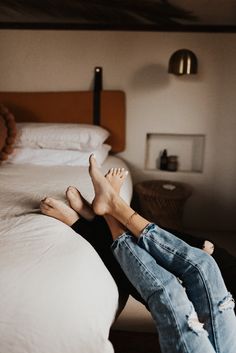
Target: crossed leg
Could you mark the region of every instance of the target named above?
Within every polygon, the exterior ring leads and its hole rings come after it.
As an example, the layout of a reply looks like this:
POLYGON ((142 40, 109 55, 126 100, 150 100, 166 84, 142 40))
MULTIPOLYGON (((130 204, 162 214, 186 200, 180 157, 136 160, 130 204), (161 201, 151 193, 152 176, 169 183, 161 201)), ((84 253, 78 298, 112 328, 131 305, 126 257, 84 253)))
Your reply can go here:
POLYGON ((200 250, 189 246, 184 242, 140 216, 121 199, 104 177, 98 167, 93 154, 90 158, 89 172, 94 186, 95 196, 92 205, 95 213, 106 217, 110 226, 114 241, 112 248, 113 252, 127 276, 147 302, 157 326, 161 340, 161 345, 164 352, 187 352, 196 353, 201 351, 208 352, 227 353, 236 351, 236 341, 234 334, 236 327, 236 320, 233 311, 234 304, 232 298, 227 291, 218 267, 212 257, 200 250), (204 320, 209 338, 198 319, 197 313, 204 320), (176 279, 176 275, 182 280, 186 288, 186 293, 176 279), (170 332, 174 339, 170 341, 170 332), (127 227, 130 232, 125 232, 127 227))

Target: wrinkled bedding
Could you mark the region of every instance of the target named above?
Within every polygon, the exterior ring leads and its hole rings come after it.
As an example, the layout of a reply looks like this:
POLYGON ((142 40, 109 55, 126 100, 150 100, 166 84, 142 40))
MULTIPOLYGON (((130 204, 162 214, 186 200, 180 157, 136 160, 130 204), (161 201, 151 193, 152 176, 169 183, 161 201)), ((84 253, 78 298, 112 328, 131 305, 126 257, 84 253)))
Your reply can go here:
MULTIPOLYGON (((64 200, 64 192, 69 185, 75 185, 90 202, 93 197, 93 190, 86 167, 48 167, 25 165, 11 165, 5 164, 0 167, 0 314, 0 353, 103 353, 113 353, 113 348, 108 338, 109 330, 116 313, 118 302, 118 292, 115 282, 95 251, 87 242, 69 227, 54 219, 40 214, 39 209, 39 200, 48 195, 64 200)), ((114 157, 109 157, 102 167, 105 173, 110 166, 125 166, 122 161, 114 157)), ((122 189, 122 195, 129 203, 131 196, 131 179, 128 179, 122 189)))

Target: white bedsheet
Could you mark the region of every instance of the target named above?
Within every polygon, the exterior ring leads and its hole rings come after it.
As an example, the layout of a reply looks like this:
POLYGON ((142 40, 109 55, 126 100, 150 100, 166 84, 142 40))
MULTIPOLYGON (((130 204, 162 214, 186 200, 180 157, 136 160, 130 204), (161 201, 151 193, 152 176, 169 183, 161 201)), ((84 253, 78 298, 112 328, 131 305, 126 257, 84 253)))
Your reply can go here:
MULTIPOLYGON (((0 189, 1 195, 0 206, 0 219, 4 219, 39 212, 39 203, 42 198, 46 196, 51 196, 63 200, 65 199, 65 190, 70 185, 76 186, 90 203, 94 196, 93 187, 89 176, 87 167, 66 166, 56 166, 18 165, 5 164, 0 167, 0 189)), ((128 168, 122 160, 110 155, 101 167, 104 173, 113 166, 128 168)), ((121 190, 121 196, 128 202, 130 202, 132 191, 132 183, 129 175, 121 190)))
MULTIPOLYGON (((109 330, 116 312, 118 300, 118 292, 115 282, 95 251, 84 239, 73 232, 71 228, 52 218, 40 214, 38 206, 40 201, 44 196, 49 195, 64 200, 64 192, 68 185, 76 185, 90 202, 93 197, 93 189, 85 167, 48 167, 24 165, 6 165, 0 166, 0 324, 0 353, 113 353, 113 348, 108 339, 109 330)), ((114 157, 109 157, 102 167, 104 172, 112 166, 125 166, 122 161, 114 157)), ((131 197, 131 179, 127 179, 121 193, 129 202, 131 197)))

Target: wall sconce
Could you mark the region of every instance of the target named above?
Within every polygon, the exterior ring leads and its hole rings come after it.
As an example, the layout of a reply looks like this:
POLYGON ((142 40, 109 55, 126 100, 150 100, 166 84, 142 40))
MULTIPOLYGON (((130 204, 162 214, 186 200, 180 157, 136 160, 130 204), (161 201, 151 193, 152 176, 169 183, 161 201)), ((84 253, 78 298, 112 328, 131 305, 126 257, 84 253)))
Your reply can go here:
POLYGON ((170 58, 169 63, 168 72, 176 75, 195 74, 197 73, 198 64, 196 55, 191 51, 187 49, 182 49, 175 52, 174 52, 170 58))

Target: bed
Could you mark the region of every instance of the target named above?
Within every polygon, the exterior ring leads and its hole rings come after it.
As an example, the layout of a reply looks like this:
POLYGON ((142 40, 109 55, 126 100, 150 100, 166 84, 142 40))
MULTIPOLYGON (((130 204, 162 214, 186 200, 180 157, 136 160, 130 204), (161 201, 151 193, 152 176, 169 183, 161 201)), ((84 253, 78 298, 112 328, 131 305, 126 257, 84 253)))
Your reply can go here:
MULTIPOLYGON (((94 193, 88 173, 87 162, 83 159, 82 165, 77 165, 72 158, 73 163, 64 163, 62 158, 56 157, 60 163, 50 161, 52 146, 21 146, 18 141, 13 151, 0 166, 0 297, 0 353, 21 353, 25 352, 54 353, 110 353, 115 350, 109 339, 109 333, 118 309, 118 291, 115 282, 98 255, 89 243, 63 223, 55 219, 41 214, 39 208, 39 203, 42 198, 49 195, 62 200, 66 199, 64 193, 68 185, 73 185, 79 188, 85 198, 91 203, 94 193), (31 158, 24 159, 21 153, 28 149, 31 153, 31 158), (38 154, 44 152, 44 157, 37 163, 38 154)), ((91 124, 93 119, 92 103, 93 97, 92 92, 59 92, 11 93, 2 92, 0 96, 0 101, 7 109, 8 114, 14 115, 18 128, 24 128, 37 121, 37 126, 48 126, 52 123, 57 125, 73 123, 73 131, 81 124, 91 124)), ((104 173, 112 166, 127 168, 126 164, 113 154, 124 149, 125 123, 125 100, 124 93, 119 91, 101 91, 101 125, 111 134, 105 142, 112 147, 108 156, 102 157, 100 165, 104 173)), ((132 180, 128 177, 120 193, 129 203, 132 195, 132 180)), ((82 153, 88 158, 91 148, 82 153)), ((63 156, 64 150, 58 150, 59 156, 63 156)), ((62 140, 66 130, 62 130, 62 140)))

